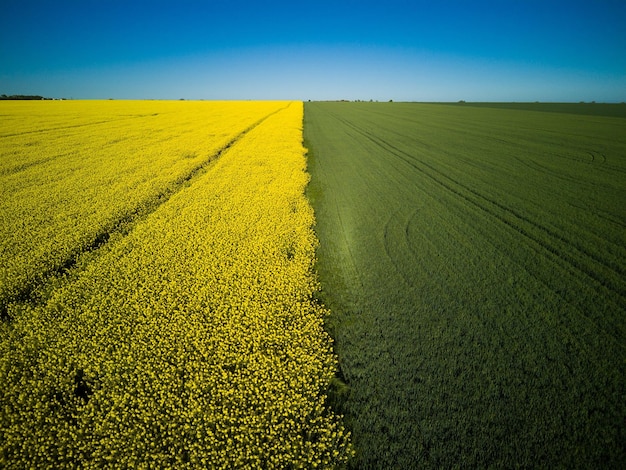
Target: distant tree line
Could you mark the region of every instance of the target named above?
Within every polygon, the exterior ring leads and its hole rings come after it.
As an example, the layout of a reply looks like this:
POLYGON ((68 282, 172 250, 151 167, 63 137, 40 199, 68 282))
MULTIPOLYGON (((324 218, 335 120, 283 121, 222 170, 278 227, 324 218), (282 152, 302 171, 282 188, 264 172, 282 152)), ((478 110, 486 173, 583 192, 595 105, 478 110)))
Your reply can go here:
POLYGON ((0 100, 50 100, 53 98, 46 98, 42 96, 38 95, 13 95, 7 96, 6 94, 2 94, 1 96, 0 94, 0 100))

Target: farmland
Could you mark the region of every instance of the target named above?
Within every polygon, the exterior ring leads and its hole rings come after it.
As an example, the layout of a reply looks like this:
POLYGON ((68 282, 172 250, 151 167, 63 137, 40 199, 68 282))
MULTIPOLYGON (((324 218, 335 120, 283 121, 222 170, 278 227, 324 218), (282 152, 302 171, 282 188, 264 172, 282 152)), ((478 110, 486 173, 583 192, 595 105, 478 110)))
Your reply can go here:
POLYGON ((626 461, 626 118, 623 105, 532 103, 429 104, 389 103, 48 101, 0 102, 0 467, 5 468, 336 468, 564 467, 613 468, 626 461))
POLYGON ((326 326, 334 338, 345 388, 334 404, 353 433, 357 455, 354 468, 438 468, 465 467, 618 468, 626 459, 626 122, 616 104, 606 112, 582 106, 515 107, 394 103, 314 103, 305 103, 304 135, 311 181, 306 191, 315 211, 321 298, 332 312, 326 326))
POLYGON ((331 340, 322 325, 328 313, 313 297, 318 285, 313 269, 316 245, 313 212, 303 193, 308 180, 302 140, 302 103, 296 102, 43 102, 2 104, 3 121, 0 128, 2 249, 0 348, 0 466, 4 468, 326 468, 344 464, 353 452, 341 419, 328 408, 326 394, 337 368, 331 340))
POLYGON ((2 103, 3 117, 0 137, 2 141, 0 167, 1 188, 0 211, 3 222, 0 228, 0 303, 6 316, 6 305, 12 300, 28 297, 46 278, 76 263, 81 254, 100 244, 112 234, 123 230, 124 225, 151 211, 244 131, 276 108, 271 103, 257 103, 246 108, 242 105, 216 104, 202 112, 192 105, 182 107, 181 103, 127 102, 101 102, 97 107, 88 102, 45 102, 13 103, 2 103))

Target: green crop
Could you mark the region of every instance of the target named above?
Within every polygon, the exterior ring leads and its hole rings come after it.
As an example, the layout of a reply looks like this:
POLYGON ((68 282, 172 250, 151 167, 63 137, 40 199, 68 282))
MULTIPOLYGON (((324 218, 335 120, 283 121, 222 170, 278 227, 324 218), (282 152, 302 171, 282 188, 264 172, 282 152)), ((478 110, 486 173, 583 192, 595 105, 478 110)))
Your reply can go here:
POLYGON ((347 393, 338 405, 354 433, 358 468, 553 467, 618 468, 626 457, 626 118, 578 114, 579 106, 538 107, 542 112, 457 105, 393 103, 305 103, 305 137, 312 180, 308 190, 317 218, 319 270, 324 300, 333 312, 326 323, 334 338, 347 393))

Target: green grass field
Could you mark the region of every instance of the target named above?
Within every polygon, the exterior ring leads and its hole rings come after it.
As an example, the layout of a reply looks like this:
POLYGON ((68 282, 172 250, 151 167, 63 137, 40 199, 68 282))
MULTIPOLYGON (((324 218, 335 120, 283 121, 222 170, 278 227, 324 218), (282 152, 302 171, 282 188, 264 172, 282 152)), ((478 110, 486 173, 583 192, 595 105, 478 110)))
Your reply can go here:
POLYGON ((590 103, 586 102, 574 103, 525 102, 459 102, 457 103, 444 103, 450 105, 468 107, 481 107, 501 109, 507 109, 537 111, 545 112, 574 114, 594 116, 621 117, 626 118, 626 103, 590 103))
POLYGON ((546 109, 534 111, 511 105, 501 108, 459 105, 392 103, 306 103, 304 129, 311 177, 308 194, 316 211, 321 298, 333 311, 327 327, 334 336, 345 386, 333 398, 352 430, 358 454, 354 468, 471 467, 616 468, 626 459, 626 119, 567 109, 559 114, 546 109))

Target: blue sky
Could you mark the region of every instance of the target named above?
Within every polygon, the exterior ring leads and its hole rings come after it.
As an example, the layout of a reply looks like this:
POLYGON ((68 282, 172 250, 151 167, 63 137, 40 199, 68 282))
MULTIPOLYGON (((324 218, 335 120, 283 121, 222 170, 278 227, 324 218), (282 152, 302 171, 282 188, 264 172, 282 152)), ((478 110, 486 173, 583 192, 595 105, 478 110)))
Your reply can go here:
POLYGON ((626 0, 555 1, 548 0, 400 1, 265 1, 122 0, 3 0, 0 12, 0 94, 39 94, 52 97, 137 99, 341 99, 431 101, 626 101, 626 0))

